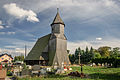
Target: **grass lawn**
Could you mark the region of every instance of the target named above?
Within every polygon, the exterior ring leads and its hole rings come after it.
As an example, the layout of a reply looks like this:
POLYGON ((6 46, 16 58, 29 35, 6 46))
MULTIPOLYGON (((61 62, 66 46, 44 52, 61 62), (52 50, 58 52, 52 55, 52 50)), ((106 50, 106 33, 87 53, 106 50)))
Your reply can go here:
MULTIPOLYGON (((100 69, 100 67, 96 67, 84 66, 83 68, 83 72, 86 74, 88 74, 88 78, 85 78, 73 77, 65 75, 68 73, 61 75, 51 75, 44 77, 35 77, 31 78, 29 77, 18 79, 21 80, 120 80, 120 68, 105 68, 101 67, 100 69)), ((79 71, 80 73, 80 67, 72 67, 73 71, 79 71)))

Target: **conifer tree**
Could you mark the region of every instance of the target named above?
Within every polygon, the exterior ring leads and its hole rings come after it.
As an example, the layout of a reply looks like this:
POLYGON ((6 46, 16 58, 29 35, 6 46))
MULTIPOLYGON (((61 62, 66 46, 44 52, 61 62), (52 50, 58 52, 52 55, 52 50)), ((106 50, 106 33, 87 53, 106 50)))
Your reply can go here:
POLYGON ((92 47, 91 45, 90 54, 91 59, 95 58, 94 57, 94 49, 92 47))
POLYGON ((86 54, 90 53, 89 52, 89 50, 87 46, 86 47, 86 54))

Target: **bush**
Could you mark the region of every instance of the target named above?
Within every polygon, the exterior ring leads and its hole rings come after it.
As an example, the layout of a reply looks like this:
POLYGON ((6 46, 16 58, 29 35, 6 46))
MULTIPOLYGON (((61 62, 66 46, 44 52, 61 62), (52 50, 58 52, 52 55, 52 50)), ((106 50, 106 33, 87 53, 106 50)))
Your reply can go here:
POLYGON ((94 64, 98 65, 98 63, 103 64, 104 63, 105 65, 105 63, 109 64, 113 64, 113 67, 117 67, 120 66, 120 58, 110 58, 106 57, 108 58, 98 58, 92 59, 92 63, 96 63, 94 64))
POLYGON ((115 58, 114 63, 113 61, 113 66, 117 68, 118 67, 120 67, 120 58, 115 58))
POLYGON ((7 71, 7 76, 12 76, 12 72, 11 71, 7 71))

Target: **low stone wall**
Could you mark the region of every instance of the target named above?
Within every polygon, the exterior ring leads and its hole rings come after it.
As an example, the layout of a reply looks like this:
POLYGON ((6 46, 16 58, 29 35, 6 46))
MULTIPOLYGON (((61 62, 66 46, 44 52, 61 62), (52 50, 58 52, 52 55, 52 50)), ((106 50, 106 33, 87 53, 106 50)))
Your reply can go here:
POLYGON ((0 80, 5 80, 6 74, 6 70, 0 70, 0 80))

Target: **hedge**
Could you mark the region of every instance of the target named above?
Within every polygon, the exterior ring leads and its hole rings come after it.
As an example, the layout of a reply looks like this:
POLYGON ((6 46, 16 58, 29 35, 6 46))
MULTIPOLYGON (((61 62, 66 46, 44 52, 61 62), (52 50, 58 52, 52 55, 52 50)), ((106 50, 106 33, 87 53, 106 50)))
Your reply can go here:
POLYGON ((108 58, 98 58, 92 59, 92 63, 96 63, 94 64, 98 65, 98 63, 103 64, 107 63, 108 64, 113 64, 113 67, 117 67, 120 66, 120 58, 110 58, 106 57, 108 58))

